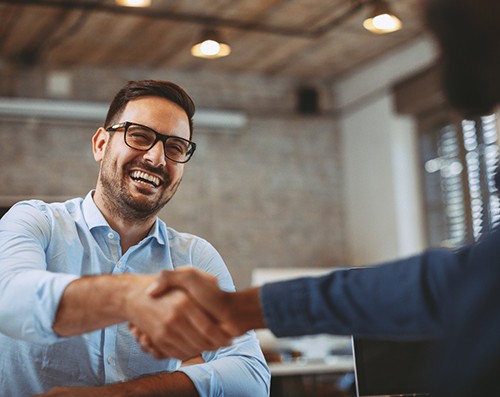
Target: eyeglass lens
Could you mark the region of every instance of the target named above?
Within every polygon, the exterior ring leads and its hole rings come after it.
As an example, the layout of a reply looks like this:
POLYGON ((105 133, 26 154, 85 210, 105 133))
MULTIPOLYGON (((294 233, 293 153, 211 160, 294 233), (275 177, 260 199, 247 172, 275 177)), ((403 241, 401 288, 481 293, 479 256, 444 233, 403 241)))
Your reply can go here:
MULTIPOLYGON (((151 149, 157 139, 157 133, 155 131, 136 125, 128 125, 128 128, 125 134, 125 139, 127 144, 132 147, 139 150, 147 150, 151 149)), ((172 136, 161 138, 162 134, 158 134, 160 138, 164 143, 164 151, 166 157, 174 161, 184 162, 188 160, 192 153, 192 146, 188 141, 181 138, 171 137, 172 136)))

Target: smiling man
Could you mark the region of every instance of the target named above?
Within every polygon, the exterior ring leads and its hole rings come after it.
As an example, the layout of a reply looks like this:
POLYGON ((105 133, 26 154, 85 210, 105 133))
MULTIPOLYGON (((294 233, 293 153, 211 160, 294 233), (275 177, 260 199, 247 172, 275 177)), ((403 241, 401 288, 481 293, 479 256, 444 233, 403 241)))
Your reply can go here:
POLYGON ((191 266, 212 274, 224 290, 233 291, 234 286, 224 262, 213 246, 201 238, 173 230, 156 216, 174 195, 181 181, 186 164, 194 153, 196 146, 192 139, 194 104, 184 90, 170 82, 146 80, 128 83, 115 97, 110 106, 104 127, 99 128, 92 139, 94 159, 101 164, 96 189, 83 198, 76 198, 63 203, 46 203, 34 200, 21 202, 12 207, 0 222, 0 394, 7 397, 42 396, 191 396, 260 396, 269 394, 270 374, 253 332, 233 340, 218 328, 214 320, 178 290, 154 300, 145 292, 160 270, 191 266), (177 357, 159 360, 143 352, 130 333, 127 322, 148 330, 162 357, 177 357), (202 350, 201 356, 189 359, 202 350))

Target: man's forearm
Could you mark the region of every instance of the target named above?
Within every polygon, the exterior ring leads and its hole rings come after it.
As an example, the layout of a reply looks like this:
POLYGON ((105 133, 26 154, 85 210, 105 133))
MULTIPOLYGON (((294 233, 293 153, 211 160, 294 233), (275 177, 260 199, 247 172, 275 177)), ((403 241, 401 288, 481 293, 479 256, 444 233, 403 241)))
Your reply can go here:
POLYGON ((129 381, 104 386, 84 387, 57 387, 45 393, 35 396, 38 397, 162 397, 166 396, 173 397, 198 397, 199 395, 194 385, 188 376, 181 372, 173 372, 146 376, 129 381))
POLYGON ((99 397, 109 396, 116 397, 163 397, 167 396, 172 397, 198 397, 199 395, 194 385, 188 376, 181 372, 173 372, 142 377, 137 379, 104 387, 99 397))
POLYGON ((69 284, 65 290, 59 304, 53 328, 56 333, 61 336, 74 336, 128 320, 126 307, 127 299, 133 288, 139 288, 145 276, 128 275, 104 275, 83 277, 69 284))

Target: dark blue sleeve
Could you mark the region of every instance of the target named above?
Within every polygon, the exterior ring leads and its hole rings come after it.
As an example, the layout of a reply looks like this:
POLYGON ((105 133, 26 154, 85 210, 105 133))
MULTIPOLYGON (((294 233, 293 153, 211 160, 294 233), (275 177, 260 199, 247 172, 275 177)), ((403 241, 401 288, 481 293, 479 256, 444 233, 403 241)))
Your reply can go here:
POLYGON ((500 383, 498 379, 500 372, 500 229, 497 228, 469 250, 466 257, 467 265, 455 282, 450 294, 449 304, 443 320, 446 337, 442 362, 436 376, 438 385, 435 395, 441 397, 482 396, 500 396, 500 383))
POLYGON ((423 254, 405 259, 367 267, 334 271, 325 276, 304 278, 268 284, 264 285, 261 291, 261 302, 267 326, 277 336, 293 336, 323 333, 342 335, 355 335, 367 337, 402 338, 423 338, 440 336, 442 329, 441 319, 446 300, 445 295, 465 262, 463 258, 467 251, 457 252, 440 249, 427 251, 423 254))

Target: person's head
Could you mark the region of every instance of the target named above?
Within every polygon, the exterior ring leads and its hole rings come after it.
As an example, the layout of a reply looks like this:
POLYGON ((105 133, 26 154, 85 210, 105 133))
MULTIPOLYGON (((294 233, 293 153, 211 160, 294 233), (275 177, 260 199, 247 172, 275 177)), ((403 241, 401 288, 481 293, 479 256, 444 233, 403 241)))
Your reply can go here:
POLYGON ((94 199, 101 211, 109 216, 138 222, 151 220, 174 195, 182 179, 185 162, 189 159, 195 147, 191 140, 194 105, 191 99, 183 89, 171 82, 146 80, 131 82, 118 92, 110 106, 104 127, 99 128, 93 138, 94 158, 101 164, 94 199))
POLYGON ((427 24, 436 37, 441 49, 444 86, 449 103, 468 116, 478 115, 491 112, 500 102, 500 0, 423 0, 427 24))

